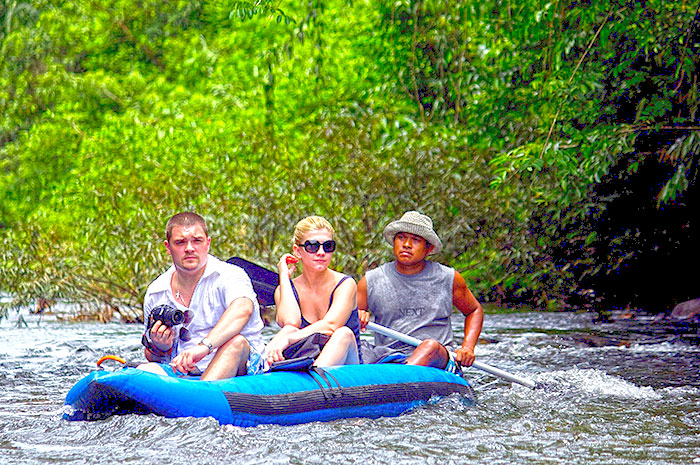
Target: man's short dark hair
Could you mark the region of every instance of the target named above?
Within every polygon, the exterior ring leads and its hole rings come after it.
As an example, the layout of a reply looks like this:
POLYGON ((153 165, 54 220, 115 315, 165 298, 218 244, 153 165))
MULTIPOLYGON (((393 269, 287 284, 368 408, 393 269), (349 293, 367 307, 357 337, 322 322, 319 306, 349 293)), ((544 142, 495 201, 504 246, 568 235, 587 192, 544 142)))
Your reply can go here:
POLYGON ((173 216, 166 224, 166 239, 169 241, 171 237, 173 228, 176 226, 184 227, 197 225, 201 226, 206 236, 208 237, 208 229, 205 221, 199 214, 192 212, 182 212, 173 216))

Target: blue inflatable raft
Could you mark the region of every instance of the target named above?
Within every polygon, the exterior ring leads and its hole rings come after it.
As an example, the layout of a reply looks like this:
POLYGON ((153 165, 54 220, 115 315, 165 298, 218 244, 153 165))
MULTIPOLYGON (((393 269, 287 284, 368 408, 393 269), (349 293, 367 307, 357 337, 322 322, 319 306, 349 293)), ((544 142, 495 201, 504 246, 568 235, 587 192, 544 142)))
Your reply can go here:
POLYGON ((195 378, 177 378, 158 375, 127 367, 117 371, 94 371, 77 383, 67 394, 65 420, 97 420, 120 414, 155 414, 167 417, 213 417, 223 424, 246 426, 269 424, 291 425, 316 421, 329 421, 342 418, 396 416, 428 402, 452 394, 459 394, 466 402, 473 403, 475 399, 471 386, 461 377, 435 368, 397 364, 341 366, 326 368, 319 372, 277 372, 213 381, 201 381, 195 378))

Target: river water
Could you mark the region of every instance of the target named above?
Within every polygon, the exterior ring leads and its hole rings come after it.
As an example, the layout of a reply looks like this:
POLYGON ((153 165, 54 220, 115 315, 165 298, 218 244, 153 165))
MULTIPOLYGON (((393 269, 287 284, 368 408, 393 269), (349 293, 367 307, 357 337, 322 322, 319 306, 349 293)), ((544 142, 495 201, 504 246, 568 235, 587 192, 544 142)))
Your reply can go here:
MULTIPOLYGON (((535 313, 487 314, 477 355, 480 361, 541 382, 544 387, 534 390, 500 381, 471 368, 466 375, 477 391, 477 405, 467 406, 458 398, 449 398, 396 418, 342 420, 286 427, 271 425, 248 428, 221 426, 215 420, 128 415, 95 422, 68 422, 61 419, 64 399, 71 386, 95 367, 95 361, 104 354, 116 354, 133 359, 140 359, 140 325, 75 323, 62 323, 24 314, 27 325, 17 326, 17 314, 0 322, 0 464, 90 463, 205 464, 461 464, 466 463, 511 464, 700 464, 700 346, 693 342, 694 327, 687 337, 677 331, 648 331, 648 325, 623 323, 593 324, 591 313, 535 313)), ((455 319, 455 330, 461 334, 460 319, 455 319)))

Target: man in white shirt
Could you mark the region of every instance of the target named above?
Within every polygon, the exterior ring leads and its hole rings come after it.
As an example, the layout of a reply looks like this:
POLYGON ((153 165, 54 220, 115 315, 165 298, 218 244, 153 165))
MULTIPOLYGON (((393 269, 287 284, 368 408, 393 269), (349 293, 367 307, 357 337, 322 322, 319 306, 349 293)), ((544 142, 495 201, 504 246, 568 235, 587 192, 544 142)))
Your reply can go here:
POLYGON ((201 373, 201 380, 212 380, 262 372, 264 344, 261 332, 263 325, 256 296, 249 277, 242 268, 224 262, 209 254, 210 241, 205 220, 194 212, 181 212, 167 222, 165 246, 172 259, 173 265, 150 284, 144 299, 144 320, 147 329, 143 338, 146 359, 152 362, 138 366, 143 370, 172 376, 201 373), (149 322, 153 310, 163 304, 187 314, 183 324, 168 326, 159 321, 149 322))

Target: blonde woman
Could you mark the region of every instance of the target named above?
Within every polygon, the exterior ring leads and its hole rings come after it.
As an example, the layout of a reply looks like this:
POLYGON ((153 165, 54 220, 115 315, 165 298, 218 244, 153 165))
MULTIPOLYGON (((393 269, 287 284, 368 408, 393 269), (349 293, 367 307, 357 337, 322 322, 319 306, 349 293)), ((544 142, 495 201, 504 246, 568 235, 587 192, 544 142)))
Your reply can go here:
POLYGON ((357 286, 353 278, 328 268, 336 245, 334 238, 334 230, 328 221, 318 216, 310 216, 300 221, 296 226, 294 234, 293 253, 283 255, 278 262, 279 284, 274 295, 277 311, 277 323, 282 328, 267 345, 267 360, 270 364, 294 357, 294 354, 287 353, 285 358, 284 350, 291 345, 319 332, 322 348, 313 365, 321 367, 361 363, 358 349, 360 329, 357 307, 357 286), (292 276, 299 262, 302 266, 302 273, 292 280, 292 276))

